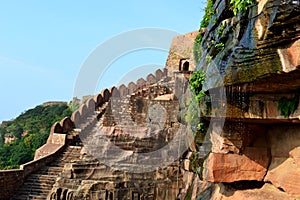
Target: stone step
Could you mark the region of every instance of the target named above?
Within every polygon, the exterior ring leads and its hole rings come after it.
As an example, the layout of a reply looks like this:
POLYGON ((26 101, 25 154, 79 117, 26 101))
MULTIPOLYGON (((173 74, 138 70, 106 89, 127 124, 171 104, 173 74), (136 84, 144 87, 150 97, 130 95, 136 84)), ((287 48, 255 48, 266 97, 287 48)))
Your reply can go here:
POLYGON ((75 158, 79 158, 80 156, 80 154, 75 155, 70 153, 69 155, 66 155, 62 157, 57 161, 55 162, 68 161, 69 161, 75 158))
POLYGON ((81 155, 80 153, 82 148, 81 146, 68 146, 62 154, 58 156, 56 160, 44 168, 37 172, 30 175, 25 181, 23 186, 13 198, 14 199, 46 199, 49 192, 51 191, 54 184, 58 176, 62 171, 65 164, 71 162, 75 161, 79 159, 81 155))
POLYGON ((24 185, 24 188, 26 188, 28 184, 30 186, 46 187, 51 186, 55 183, 56 179, 56 178, 51 180, 50 179, 46 180, 44 180, 30 179, 26 180, 26 185, 24 185))
POLYGON ((68 146, 67 149, 77 150, 81 150, 83 148, 80 146, 68 146))
POLYGON ((51 167, 60 167, 64 168, 64 165, 67 163, 73 163, 79 160, 80 160, 80 156, 73 156, 69 155, 71 156, 65 158, 61 158, 61 159, 50 164, 48 165, 51 167))
POLYGON ((47 180, 52 179, 57 177, 54 175, 49 175, 38 173, 34 173, 30 175, 29 178, 34 179, 45 180, 47 180))
POLYGON ((13 199, 11 200, 46 200, 47 198, 47 196, 43 195, 20 195, 16 197, 11 198, 13 199))
POLYGON ((51 167, 49 168, 41 171, 39 172, 45 175, 55 175, 55 176, 61 173, 63 169, 62 167, 52 167, 54 168, 51 167))
POLYGON ((51 189, 54 182, 53 183, 47 182, 30 182, 28 183, 23 187, 27 189, 34 188, 35 188, 39 189, 37 188, 46 189, 51 189))
POLYGON ((80 180, 82 179, 63 179, 63 182, 59 182, 63 185, 63 187, 68 189, 75 190, 80 186, 82 181, 80 180))
POLYGON ((26 189, 28 190, 21 189, 23 190, 19 190, 17 194, 12 198, 17 198, 21 196, 25 196, 30 197, 30 196, 34 197, 39 196, 39 197, 41 196, 48 197, 46 196, 50 193, 51 189, 50 190, 42 189, 26 189))
POLYGON ((30 195, 30 198, 33 200, 46 200, 47 198, 47 196, 41 195, 37 196, 33 195, 30 195))
POLYGON ((64 161, 64 162, 73 160, 80 157, 80 154, 76 155, 72 154, 68 154, 70 155, 67 155, 59 159, 57 162, 61 162, 64 161))
POLYGON ((65 153, 61 155, 59 160, 64 159, 65 159, 72 156, 73 157, 79 157, 80 155, 80 151, 70 151, 72 152, 65 153))
POLYGON ((52 187, 50 189, 40 188, 36 188, 32 187, 34 188, 27 187, 29 188, 25 188, 19 191, 18 190, 18 194, 23 195, 21 194, 26 194, 30 195, 28 194, 37 195, 42 195, 40 194, 46 195, 51 191, 52 187))
POLYGON ((60 157, 64 157, 66 155, 71 154, 69 153, 76 154, 80 154, 81 149, 67 149, 65 152, 60 155, 60 157))

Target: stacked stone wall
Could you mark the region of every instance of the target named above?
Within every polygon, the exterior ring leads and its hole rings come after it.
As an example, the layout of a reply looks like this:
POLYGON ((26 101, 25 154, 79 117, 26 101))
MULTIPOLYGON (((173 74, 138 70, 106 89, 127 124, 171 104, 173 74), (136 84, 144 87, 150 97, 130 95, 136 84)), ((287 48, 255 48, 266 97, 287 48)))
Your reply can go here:
POLYGON ((22 170, 7 170, 5 171, 0 171, 0 199, 4 199, 2 200, 8 199, 12 196, 23 183, 24 179, 24 171, 22 170))
MULTIPOLYGON (((20 170, 0 170, 0 199, 9 199, 18 189, 23 183, 25 178, 30 174, 41 169, 47 164, 53 161, 61 152, 67 144, 69 144, 77 138, 76 131, 79 128, 81 132, 90 127, 85 125, 88 117, 93 117, 95 122, 97 119, 97 110, 106 103, 108 103, 113 95, 114 101, 119 101, 124 104, 128 102, 121 101, 121 97, 127 96, 133 93, 137 89, 146 85, 148 86, 167 77, 167 71, 165 70, 156 70, 155 75, 151 74, 147 75, 147 80, 139 79, 136 84, 132 82, 127 85, 129 86, 122 85, 117 88, 113 87, 109 89, 104 89, 101 93, 96 95, 92 98, 88 99, 85 104, 81 105, 80 108, 72 113, 71 117, 67 117, 58 122, 54 123, 52 127, 46 144, 38 149, 35 154, 35 160, 20 166, 20 170)), ((108 119, 109 123, 106 125, 113 125, 112 121, 108 119)))

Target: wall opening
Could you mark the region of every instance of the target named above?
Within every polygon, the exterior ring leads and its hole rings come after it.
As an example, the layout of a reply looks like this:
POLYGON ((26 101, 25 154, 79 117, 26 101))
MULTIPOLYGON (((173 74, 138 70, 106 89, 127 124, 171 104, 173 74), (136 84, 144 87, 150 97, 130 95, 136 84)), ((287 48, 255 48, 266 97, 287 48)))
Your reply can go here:
POLYGON ((189 62, 187 61, 185 61, 183 65, 183 71, 189 71, 189 62))
POLYGON ((182 58, 184 59, 180 59, 179 66, 179 71, 185 71, 185 72, 190 70, 190 64, 188 58, 182 58))

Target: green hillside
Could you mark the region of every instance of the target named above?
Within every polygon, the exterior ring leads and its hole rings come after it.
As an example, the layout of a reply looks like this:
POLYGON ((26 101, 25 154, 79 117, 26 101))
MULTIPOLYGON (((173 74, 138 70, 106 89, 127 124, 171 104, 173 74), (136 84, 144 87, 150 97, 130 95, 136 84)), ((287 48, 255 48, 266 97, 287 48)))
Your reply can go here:
POLYGON ((56 121, 59 121, 63 118, 71 115, 71 109, 66 105, 57 104, 59 105, 52 105, 44 106, 40 105, 23 113, 15 119, 13 121, 2 123, 0 129, 0 169, 9 169, 18 168, 20 165, 32 160, 33 159, 35 150, 44 144, 48 138, 51 127, 56 121), (4 144, 5 136, 9 136, 16 139, 13 142, 4 144))

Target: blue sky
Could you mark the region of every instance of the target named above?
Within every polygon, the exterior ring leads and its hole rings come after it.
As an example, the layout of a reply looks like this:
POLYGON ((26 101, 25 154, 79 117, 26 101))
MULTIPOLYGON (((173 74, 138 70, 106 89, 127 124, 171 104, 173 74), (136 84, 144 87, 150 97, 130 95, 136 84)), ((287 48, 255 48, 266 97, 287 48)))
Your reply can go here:
MULTIPOLYGON (((2 1, 0 8, 0 89, 1 93, 0 112, 0 121, 14 118, 24 111, 44 102, 54 100, 69 101, 73 98, 74 85, 79 72, 82 65, 91 52, 99 45, 111 37, 130 30, 148 27, 154 27, 173 30, 181 33, 185 33, 197 30, 202 17, 205 4, 200 0, 190 0, 182 1, 160 0, 144 1, 138 0, 116 1, 60 1, 56 0, 48 1, 29 0, 25 1, 13 1, 2 1)), ((124 72, 129 72, 138 66, 153 63, 163 66, 168 52, 149 50, 141 52, 137 52, 119 59, 113 64, 116 69, 124 69, 118 73, 107 74, 105 82, 98 85, 98 90, 114 84, 124 76, 124 72)))

